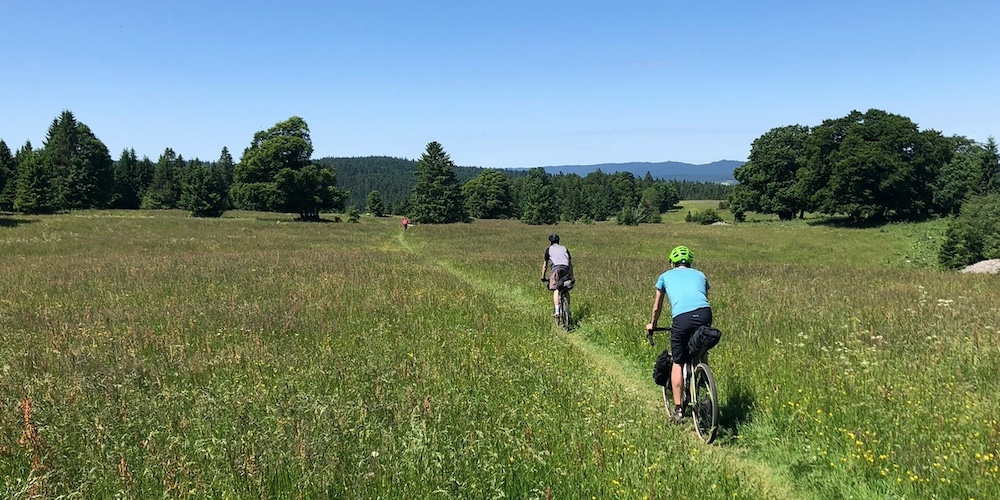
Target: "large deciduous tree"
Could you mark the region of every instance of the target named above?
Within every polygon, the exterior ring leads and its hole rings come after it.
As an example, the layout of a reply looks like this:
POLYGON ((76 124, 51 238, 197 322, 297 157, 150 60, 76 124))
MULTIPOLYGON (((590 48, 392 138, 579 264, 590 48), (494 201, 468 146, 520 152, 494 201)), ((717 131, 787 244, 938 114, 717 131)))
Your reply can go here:
POLYGON ((270 211, 289 211, 298 213, 301 220, 318 221, 321 210, 342 208, 347 194, 337 188, 333 169, 313 164, 311 159, 313 148, 308 126, 302 118, 294 116, 264 131, 257 132, 233 172, 233 183, 230 193, 234 205, 240 209, 270 211))
POLYGON ((848 215, 855 221, 896 218, 927 215, 933 210, 932 191, 939 167, 951 158, 951 142, 934 130, 922 131, 908 118, 873 109, 863 114, 855 111, 843 118, 825 121, 811 131, 807 145, 807 165, 800 176, 802 193, 812 193, 812 205, 823 213, 848 215))
POLYGON ((468 222, 469 218, 466 212, 461 189, 455 173, 455 166, 450 157, 437 141, 429 143, 417 164, 416 180, 411 192, 409 207, 414 222, 425 223, 443 223, 468 222))
POLYGON ((780 220, 790 220, 799 212, 807 209, 807 200, 799 184, 798 173, 805 165, 805 146, 810 132, 808 127, 799 125, 792 125, 772 129, 753 142, 747 163, 735 169, 734 176, 741 183, 735 187, 729 199, 731 209, 734 213, 750 211, 761 213, 777 214, 780 220))
POLYGON ((487 169, 465 183, 462 187, 462 193, 465 199, 465 205, 469 215, 474 218, 485 219, 494 219, 509 218, 515 213, 510 181, 506 175, 495 169, 487 169))

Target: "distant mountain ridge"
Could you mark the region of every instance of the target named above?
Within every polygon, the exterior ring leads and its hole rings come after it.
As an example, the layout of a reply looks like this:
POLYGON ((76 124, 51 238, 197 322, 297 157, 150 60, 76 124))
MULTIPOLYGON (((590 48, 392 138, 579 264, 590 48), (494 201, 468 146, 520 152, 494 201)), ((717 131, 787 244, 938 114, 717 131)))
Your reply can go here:
POLYGON ((624 171, 632 173, 636 177, 644 177, 647 172, 655 179, 701 182, 713 182, 722 183, 735 181, 734 170, 746 162, 730 160, 721 160, 706 164, 693 164, 673 161, 653 162, 605 163, 604 164, 548 166, 542 167, 549 174, 556 175, 560 173, 584 176, 599 169, 605 173, 611 173, 624 171))

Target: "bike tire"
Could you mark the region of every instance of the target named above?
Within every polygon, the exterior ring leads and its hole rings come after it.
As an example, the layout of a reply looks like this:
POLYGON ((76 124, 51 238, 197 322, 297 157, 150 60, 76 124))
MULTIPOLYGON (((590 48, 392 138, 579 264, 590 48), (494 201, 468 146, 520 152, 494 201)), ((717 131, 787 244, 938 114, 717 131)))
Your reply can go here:
POLYGON ((564 291, 560 293, 560 325, 564 330, 569 331, 571 328, 572 320, 569 296, 569 291, 564 291))
POLYGON ((718 427, 718 402, 717 387, 710 367, 705 363, 699 363, 694 369, 690 383, 692 414, 698 436, 707 444, 713 442, 716 436, 718 427))

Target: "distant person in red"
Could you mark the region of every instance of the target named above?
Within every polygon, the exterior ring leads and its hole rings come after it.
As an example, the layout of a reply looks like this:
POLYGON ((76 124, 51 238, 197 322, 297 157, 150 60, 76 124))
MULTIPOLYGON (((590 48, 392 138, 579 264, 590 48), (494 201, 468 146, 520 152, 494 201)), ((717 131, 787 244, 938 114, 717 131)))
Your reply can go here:
POLYGON ((402 227, 405 232, 408 227, 409 223, 408 219, 404 216, 401 223, 402 223, 402 227))

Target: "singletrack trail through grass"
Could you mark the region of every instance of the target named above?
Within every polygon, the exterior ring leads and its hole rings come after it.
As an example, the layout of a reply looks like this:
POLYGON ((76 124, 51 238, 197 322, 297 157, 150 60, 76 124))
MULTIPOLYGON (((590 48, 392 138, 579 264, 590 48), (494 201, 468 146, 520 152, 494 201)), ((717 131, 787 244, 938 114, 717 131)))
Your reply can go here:
MULTIPOLYGON (((642 402, 647 411, 654 413, 665 419, 667 418, 661 397, 648 397, 651 392, 648 373, 649 367, 625 360, 608 351, 605 347, 587 340, 588 335, 593 327, 584 322, 577 324, 573 331, 565 332, 553 325, 553 331, 557 332, 558 338, 570 344, 590 360, 594 366, 623 389, 622 393, 642 402)), ((732 469, 745 471, 758 485, 768 499, 800 499, 811 497, 808 493, 796 491, 788 479, 765 463, 747 457, 736 448, 704 445, 688 425, 675 427, 670 439, 686 439, 703 454, 732 469)), ((528 315, 548 314, 546 309, 540 307, 537 294, 528 295, 523 288, 505 286, 479 278, 442 259, 434 257, 410 242, 403 231, 396 235, 400 246, 422 261, 445 270, 478 291, 493 294, 512 304, 528 315)))

